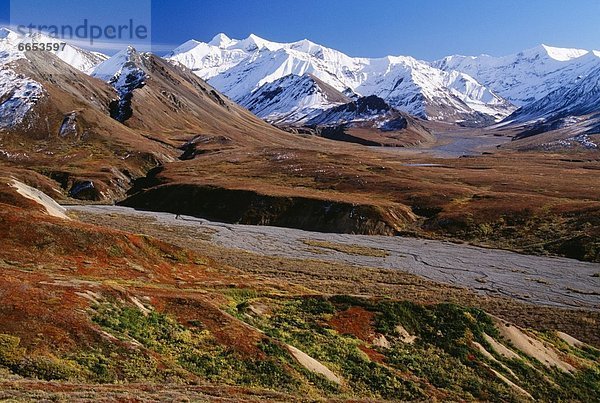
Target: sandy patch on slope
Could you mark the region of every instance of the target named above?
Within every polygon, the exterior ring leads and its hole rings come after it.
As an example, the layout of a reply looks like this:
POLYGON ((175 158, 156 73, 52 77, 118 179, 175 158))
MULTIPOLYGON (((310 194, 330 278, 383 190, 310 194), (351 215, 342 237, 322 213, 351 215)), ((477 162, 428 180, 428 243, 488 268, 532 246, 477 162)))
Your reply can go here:
POLYGON ((491 345, 494 350, 495 351, 502 356, 508 359, 520 359, 519 355, 514 352, 507 347, 497 341, 490 336, 484 333, 484 337, 487 342, 491 345))
POLYGON ((50 197, 39 190, 29 186, 15 179, 9 185, 16 189, 17 192, 24 197, 34 201, 44 207, 49 215, 55 217, 70 220, 70 219, 66 214, 66 209, 61 206, 50 197))
POLYGON ((556 352, 542 343, 541 341, 535 339, 527 334, 521 329, 498 318, 493 318, 501 336, 512 343, 519 350, 528 355, 535 358, 543 364, 549 367, 555 366, 566 372, 575 372, 576 370, 572 365, 562 360, 556 352))
POLYGON ((568 334, 563 332, 558 331, 556 332, 558 336, 558 337, 564 341, 572 347, 581 348, 586 346, 586 344, 572 336, 568 334))
POLYGON ((318 361, 308 355, 300 350, 292 346, 286 345, 288 350, 297 361, 301 365, 310 371, 316 373, 323 375, 328 380, 337 384, 341 384, 341 379, 330 370, 318 361))
POLYGON ((398 334, 403 342, 407 344, 414 344, 417 338, 416 336, 412 335, 400 324, 398 324, 395 329, 395 330, 398 334))
POLYGON ((532 400, 536 400, 531 396, 533 395, 530 394, 522 388, 511 381, 503 375, 497 371, 492 368, 489 368, 496 376, 516 391, 526 396, 532 400))

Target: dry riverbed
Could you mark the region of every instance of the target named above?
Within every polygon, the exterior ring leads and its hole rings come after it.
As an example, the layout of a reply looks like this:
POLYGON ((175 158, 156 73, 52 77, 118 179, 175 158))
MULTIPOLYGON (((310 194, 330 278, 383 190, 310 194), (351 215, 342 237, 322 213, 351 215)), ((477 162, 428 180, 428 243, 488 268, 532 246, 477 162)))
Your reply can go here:
POLYGON ((475 247, 463 244, 410 238, 317 233, 285 228, 217 223, 189 216, 177 217, 173 214, 137 211, 129 208, 112 206, 71 206, 68 211, 94 221, 91 217, 114 217, 129 218, 159 225, 171 233, 180 231, 188 236, 208 241, 224 248, 241 250, 264 256, 325 262, 364 267, 403 271, 432 281, 470 289, 481 295, 496 297, 506 297, 541 306, 565 308, 581 308, 587 310, 600 310, 600 264, 583 262, 571 259, 523 255, 513 252, 475 247))

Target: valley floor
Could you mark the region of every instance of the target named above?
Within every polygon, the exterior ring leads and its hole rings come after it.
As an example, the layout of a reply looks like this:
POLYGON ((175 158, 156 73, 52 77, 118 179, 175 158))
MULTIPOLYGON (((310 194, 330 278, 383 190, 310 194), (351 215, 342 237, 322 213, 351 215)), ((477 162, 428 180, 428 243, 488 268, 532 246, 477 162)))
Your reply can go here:
POLYGON ((438 158, 456 158, 467 155, 468 156, 480 155, 483 153, 494 153, 498 147, 511 142, 511 136, 496 134, 479 129, 460 129, 458 130, 442 130, 434 132, 435 141, 427 144, 419 148, 385 147, 372 147, 373 150, 394 154, 407 155, 415 155, 430 156, 438 158))
POLYGON ((576 261, 571 259, 530 256, 502 250, 486 249, 463 244, 411 238, 318 233, 285 228, 217 223, 193 217, 162 213, 137 211, 129 208, 112 206, 68 206, 69 214, 85 222, 149 236, 207 255, 219 263, 232 266, 265 281, 285 281, 313 292, 335 295, 341 294, 409 300, 418 303, 439 303, 450 302, 479 307, 525 327, 559 329, 600 347, 600 335, 595 330, 600 317, 599 277, 600 264, 576 261))
POLYGON ((229 249, 239 249, 261 255, 306 260, 319 260, 347 265, 400 270, 438 282, 471 289, 478 293, 493 296, 505 296, 537 305, 600 310, 600 264, 561 258, 524 255, 508 251, 476 247, 465 244, 402 237, 368 236, 311 232, 286 228, 218 223, 190 216, 178 216, 169 213, 143 212, 124 207, 106 206, 74 206, 69 209, 85 220, 98 224, 106 223, 132 231, 142 231, 149 226, 154 226, 153 237, 166 238, 160 234, 177 234, 173 237, 168 235, 166 239, 183 247, 194 248, 196 240, 203 238, 216 245, 229 249))

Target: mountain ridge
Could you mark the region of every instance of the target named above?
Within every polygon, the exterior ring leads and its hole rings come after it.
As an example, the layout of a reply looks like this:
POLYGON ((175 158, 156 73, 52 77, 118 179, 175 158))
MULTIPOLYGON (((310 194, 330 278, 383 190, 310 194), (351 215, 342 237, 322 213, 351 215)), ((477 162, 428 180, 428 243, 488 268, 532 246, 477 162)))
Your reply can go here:
POLYGON ((232 39, 224 34, 219 34, 209 42, 189 41, 166 56, 169 60, 182 63, 234 100, 239 101, 262 87, 290 74, 300 76, 309 73, 342 92, 349 89, 361 96, 377 95, 401 110, 418 116, 436 120, 480 120, 482 114, 488 116, 487 122, 497 120, 510 114, 514 109, 502 99, 482 86, 466 74, 445 72, 428 64, 408 56, 389 56, 381 58, 356 58, 307 40, 285 43, 272 42, 253 35, 243 40, 232 39))
POLYGON ((450 70, 457 70, 468 74, 498 94, 519 107, 538 100, 557 89, 575 81, 580 76, 587 74, 596 67, 600 65, 600 58, 597 51, 551 47, 546 45, 541 45, 511 55, 496 57, 487 55, 471 56, 452 55, 433 62, 432 65, 445 71, 450 70))

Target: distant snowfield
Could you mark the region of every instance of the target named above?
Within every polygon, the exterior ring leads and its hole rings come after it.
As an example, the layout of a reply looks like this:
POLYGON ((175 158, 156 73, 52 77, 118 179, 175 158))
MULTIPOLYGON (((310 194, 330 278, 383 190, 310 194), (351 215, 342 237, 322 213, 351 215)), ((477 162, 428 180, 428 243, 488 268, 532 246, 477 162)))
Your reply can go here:
POLYGON ((559 88, 572 85, 600 65, 600 52, 552 47, 543 45, 504 57, 454 55, 432 62, 421 61, 407 56, 391 56, 380 58, 351 57, 341 52, 305 40, 289 43, 272 42, 254 35, 242 40, 232 39, 220 33, 207 43, 192 40, 185 43, 166 56, 170 60, 185 65, 216 88, 236 101, 241 102, 259 116, 271 121, 285 119, 290 120, 332 107, 317 96, 311 99, 306 93, 290 90, 289 83, 295 79, 284 80, 285 76, 298 77, 297 82, 310 74, 341 92, 350 91, 361 96, 377 95, 394 107, 411 114, 433 120, 476 121, 482 114, 496 121, 503 119, 519 107, 541 99, 559 88), (275 94, 275 84, 286 91, 286 99, 276 105, 268 98, 264 105, 258 101, 265 98, 263 93, 275 94))
POLYGON ((456 55, 446 57, 432 63, 436 67, 446 71, 456 70, 466 73, 512 103, 517 106, 523 106, 540 99, 562 87, 571 85, 600 66, 600 52, 577 49, 559 48, 541 45, 512 55, 497 57, 487 55, 475 56, 466 56, 456 55))

